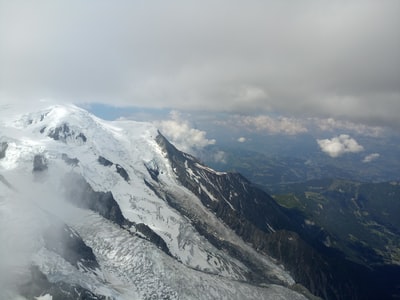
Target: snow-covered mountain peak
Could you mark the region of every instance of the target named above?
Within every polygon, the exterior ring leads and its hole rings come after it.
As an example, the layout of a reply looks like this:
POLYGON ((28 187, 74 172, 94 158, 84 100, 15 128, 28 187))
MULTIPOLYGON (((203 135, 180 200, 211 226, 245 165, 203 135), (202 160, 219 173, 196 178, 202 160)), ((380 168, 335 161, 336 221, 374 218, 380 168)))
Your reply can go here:
MULTIPOLYGON (((43 218, 48 215, 66 224, 60 237, 74 241, 60 242, 58 233, 44 233, 32 263, 52 282, 80 287, 98 295, 108 296, 113 299, 209 299, 224 295, 231 299, 271 299, 278 295, 290 299, 301 299, 303 297, 285 288, 295 283, 290 274, 272 258, 257 251, 237 233, 237 226, 248 226, 241 231, 251 232, 256 230, 239 211, 246 201, 257 203, 258 194, 249 194, 250 184, 239 176, 217 172, 203 165, 193 157, 179 151, 164 138, 153 124, 126 120, 104 121, 74 105, 54 105, 34 112, 9 114, 0 125, 0 187, 8 192, 0 194, 0 214, 10 212, 9 206, 13 198, 21 198, 20 203, 29 202, 27 214, 37 215, 37 210, 46 211, 43 218), (78 248, 73 255, 62 247, 63 243, 78 248), (79 259, 82 250, 86 258, 79 259), (270 283, 278 283, 285 287, 278 287, 270 283), (260 286, 267 284, 267 289, 260 286)), ((268 219, 261 214, 260 224, 268 224, 268 219)))
POLYGON ((66 124, 70 127, 86 129, 84 128, 98 128, 105 122, 91 114, 85 110, 71 104, 66 104, 62 105, 55 105, 38 110, 34 112, 24 113, 20 114, 14 113, 12 121, 9 119, 6 125, 20 129, 25 129, 34 133, 39 131, 42 133, 49 129, 53 130, 66 124))
MULTIPOLYGON (((153 158, 154 150, 158 151, 154 140, 158 133, 156 127, 149 123, 126 120, 122 121, 105 121, 74 105, 68 104, 64 105, 55 105, 28 113, 20 113, 15 110, 9 110, 7 117, 3 118, 3 130, 6 134, 0 134, 1 140, 7 140, 11 146, 16 144, 20 147, 25 147, 26 152, 30 149, 33 153, 52 152, 76 152, 75 146, 80 146, 85 153, 96 156, 104 156, 109 158, 114 158, 118 161, 122 159, 130 159, 124 154, 133 153, 132 157, 139 157, 144 160, 153 158)), ((12 146, 8 152, 10 153, 12 146)))

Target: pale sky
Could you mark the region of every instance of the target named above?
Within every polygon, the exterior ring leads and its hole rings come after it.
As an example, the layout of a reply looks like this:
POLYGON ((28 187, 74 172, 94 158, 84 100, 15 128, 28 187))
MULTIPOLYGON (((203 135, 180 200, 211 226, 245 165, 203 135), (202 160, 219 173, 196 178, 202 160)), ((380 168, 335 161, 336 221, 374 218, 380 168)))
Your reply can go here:
POLYGON ((40 99, 52 99, 77 103, 101 103, 114 105, 195 111, 224 112, 247 114, 273 113, 296 118, 313 117, 341 119, 347 121, 400 128, 400 0, 311 1, 267 0, 142 1, 70 0, 6 1, 0 0, 0 103, 14 102, 31 103, 40 99))

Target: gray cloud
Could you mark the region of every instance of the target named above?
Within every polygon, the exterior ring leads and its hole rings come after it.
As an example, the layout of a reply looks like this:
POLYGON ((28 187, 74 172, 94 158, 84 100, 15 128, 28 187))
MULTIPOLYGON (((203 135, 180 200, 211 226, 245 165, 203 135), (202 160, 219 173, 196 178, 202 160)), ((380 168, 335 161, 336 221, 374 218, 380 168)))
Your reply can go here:
POLYGON ((44 0, 37 2, 0 0, 0 101, 31 101, 38 98, 52 98, 80 102, 101 102, 111 104, 249 113, 275 111, 285 115, 333 117, 376 125, 399 126, 400 96, 400 2, 393 0, 379 1, 367 0, 322 2, 318 1, 185 1, 162 2, 112 1, 56 1, 44 0))
POLYGON ((317 142, 323 152, 334 158, 338 157, 346 153, 356 153, 360 152, 364 150, 363 146, 359 144, 356 140, 345 134, 342 134, 338 136, 331 139, 318 139, 317 142))

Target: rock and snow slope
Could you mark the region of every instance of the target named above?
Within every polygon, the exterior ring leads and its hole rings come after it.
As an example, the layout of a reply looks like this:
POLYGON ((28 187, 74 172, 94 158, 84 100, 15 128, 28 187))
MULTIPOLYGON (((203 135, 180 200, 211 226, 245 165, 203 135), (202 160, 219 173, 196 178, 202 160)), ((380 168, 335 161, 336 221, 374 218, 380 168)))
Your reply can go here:
POLYGON ((75 106, 65 105, 41 109, 36 112, 21 114, 3 106, 0 124, 0 239, 1 287, 9 297, 19 295, 33 299, 39 296, 56 299, 74 299, 80 297, 87 299, 303 299, 303 296, 288 288, 295 283, 289 273, 273 259, 256 251, 230 227, 228 219, 224 220, 208 205, 206 201, 223 202, 234 212, 236 207, 222 193, 216 194, 215 189, 227 188, 213 181, 213 176, 199 178, 199 173, 206 171, 210 174, 221 175, 201 165, 188 156, 188 162, 183 162, 185 170, 179 169, 159 132, 152 124, 129 121, 106 122, 75 106))

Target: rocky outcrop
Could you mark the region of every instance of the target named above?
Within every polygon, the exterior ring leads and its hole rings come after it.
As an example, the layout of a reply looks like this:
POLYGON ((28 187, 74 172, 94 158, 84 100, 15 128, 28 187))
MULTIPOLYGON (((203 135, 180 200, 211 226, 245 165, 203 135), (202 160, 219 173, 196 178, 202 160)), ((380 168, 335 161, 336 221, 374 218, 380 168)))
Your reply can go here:
POLYGON ((116 170, 119 175, 126 181, 129 182, 130 179, 128 174, 127 172, 121 165, 117 164, 114 166, 116 166, 116 170))
POLYGON ((70 158, 67 154, 63 153, 61 158, 62 158, 63 161, 67 164, 71 166, 73 166, 73 167, 78 165, 79 161, 77 158, 70 158))
MULTIPOLYGON (((75 140, 84 143, 87 141, 87 137, 81 132, 75 132, 75 130, 71 129, 68 124, 64 123, 59 126, 53 129, 49 129, 48 136, 53 139, 57 141, 60 141, 66 143, 68 139, 69 140, 75 140)), ((45 128, 42 128, 41 133, 45 132, 45 128)))
POLYGON ((101 165, 106 166, 106 167, 115 165, 116 171, 125 181, 129 182, 130 179, 128 174, 126 170, 120 165, 119 164, 115 164, 111 161, 102 156, 98 156, 98 161, 101 165))
POLYGON ((142 234, 150 241, 154 244, 160 249, 166 253, 171 256, 171 254, 165 241, 147 225, 143 223, 135 223, 134 226, 136 230, 142 234))
POLYGON ((101 165, 106 166, 112 166, 113 164, 114 163, 102 156, 99 156, 98 159, 98 161, 101 165))

